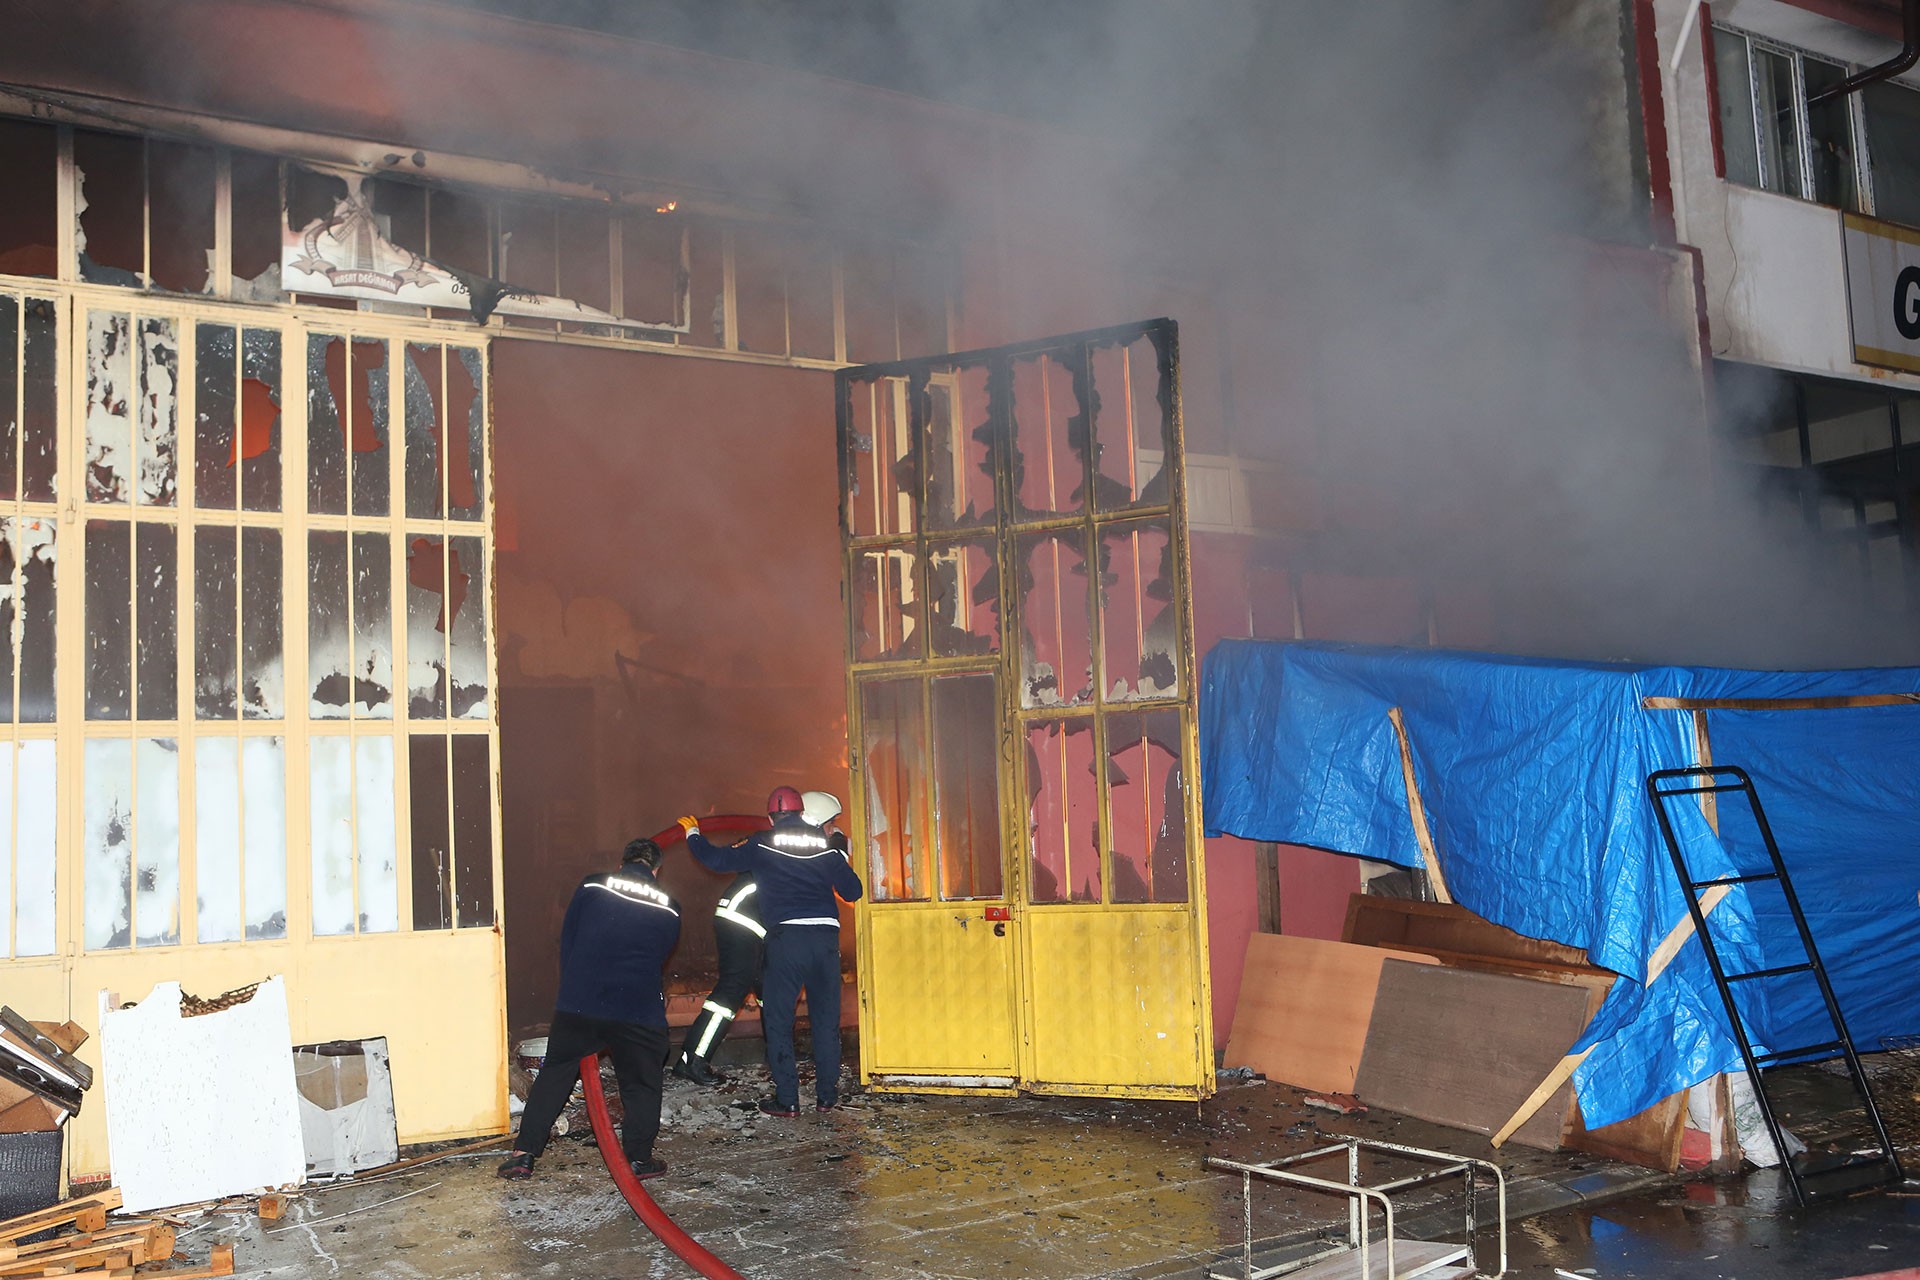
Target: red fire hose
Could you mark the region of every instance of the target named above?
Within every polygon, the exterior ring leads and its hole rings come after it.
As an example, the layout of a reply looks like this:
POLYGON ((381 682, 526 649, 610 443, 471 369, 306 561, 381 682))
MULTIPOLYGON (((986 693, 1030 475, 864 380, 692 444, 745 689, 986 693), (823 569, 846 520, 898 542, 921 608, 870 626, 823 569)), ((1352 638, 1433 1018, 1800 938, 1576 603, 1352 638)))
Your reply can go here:
MULTIPOLYGON (((598 1054, 588 1054, 579 1063, 581 1083, 599 1150, 618 1189, 641 1221, 677 1256, 707 1280, 745 1280, 742 1276, 677 1226, 650 1196, 632 1172, 613 1129, 601 1083, 598 1054)), ((747 815, 714 815, 701 819, 702 830, 746 834, 769 826, 765 818, 747 815)), ((677 823, 651 838, 664 848, 683 837, 683 829, 677 823)))

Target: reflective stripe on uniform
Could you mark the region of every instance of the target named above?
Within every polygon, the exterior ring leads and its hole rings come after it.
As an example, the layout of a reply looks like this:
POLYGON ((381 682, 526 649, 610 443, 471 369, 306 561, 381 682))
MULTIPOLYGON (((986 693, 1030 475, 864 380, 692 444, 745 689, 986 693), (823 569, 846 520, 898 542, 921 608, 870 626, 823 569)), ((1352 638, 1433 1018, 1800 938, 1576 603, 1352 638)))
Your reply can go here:
POLYGON ((832 926, 837 928, 840 921, 836 918, 815 917, 784 920, 779 923, 784 926, 789 925, 832 926))
POLYGON ((743 903, 745 899, 757 892, 757 882, 749 882, 736 894, 731 897, 723 897, 717 905, 722 908, 737 907, 743 903))
POLYGON ((767 932, 761 923, 741 913, 734 911, 724 905, 715 909, 715 915, 717 919, 723 919, 731 921, 751 931, 758 937, 764 939, 767 932))
POLYGON ((705 1010, 714 1014, 713 1018, 709 1019, 698 1045, 693 1052, 693 1056, 703 1059, 707 1057, 720 1031, 734 1016, 733 1012, 709 1000, 704 1005, 705 1010))

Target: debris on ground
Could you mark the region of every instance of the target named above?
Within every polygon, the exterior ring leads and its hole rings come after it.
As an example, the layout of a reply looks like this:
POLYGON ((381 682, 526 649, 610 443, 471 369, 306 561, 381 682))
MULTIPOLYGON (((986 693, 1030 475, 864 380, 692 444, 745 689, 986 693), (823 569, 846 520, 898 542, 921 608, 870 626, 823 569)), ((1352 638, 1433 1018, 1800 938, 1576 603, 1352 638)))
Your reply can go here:
POLYGON ((1337 1093, 1309 1093, 1302 1100, 1303 1106, 1332 1112, 1341 1115, 1364 1115, 1368 1113, 1368 1107, 1353 1095, 1337 1093))
POLYGON ((233 1274, 233 1245, 214 1244, 205 1264, 141 1270, 151 1263, 172 1262, 176 1254, 178 1220, 168 1215, 110 1217, 123 1203, 118 1188, 108 1188, 0 1222, 0 1277, 37 1277, 55 1275, 76 1280, 144 1275, 171 1280, 206 1280, 233 1274))

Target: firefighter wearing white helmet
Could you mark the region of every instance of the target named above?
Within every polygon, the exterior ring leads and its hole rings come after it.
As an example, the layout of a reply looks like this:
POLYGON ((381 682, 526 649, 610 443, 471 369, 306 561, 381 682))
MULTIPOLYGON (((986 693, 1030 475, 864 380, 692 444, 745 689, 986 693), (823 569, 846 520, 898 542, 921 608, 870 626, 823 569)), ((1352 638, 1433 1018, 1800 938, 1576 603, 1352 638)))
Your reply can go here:
POLYGON ((802 796, 789 787, 780 787, 768 800, 773 827, 734 847, 715 846, 701 835, 695 817, 680 818, 691 853, 710 870, 754 874, 766 936, 762 1010, 768 1065, 776 1093, 758 1104, 764 1114, 787 1117, 798 1114, 798 1078, 793 1032, 798 999, 805 992, 811 1026, 817 1108, 826 1112, 838 1106, 841 1051, 839 1028, 841 995, 838 898, 851 902, 863 896, 863 885, 851 866, 845 836, 823 828, 841 809, 838 800, 823 791, 802 796))

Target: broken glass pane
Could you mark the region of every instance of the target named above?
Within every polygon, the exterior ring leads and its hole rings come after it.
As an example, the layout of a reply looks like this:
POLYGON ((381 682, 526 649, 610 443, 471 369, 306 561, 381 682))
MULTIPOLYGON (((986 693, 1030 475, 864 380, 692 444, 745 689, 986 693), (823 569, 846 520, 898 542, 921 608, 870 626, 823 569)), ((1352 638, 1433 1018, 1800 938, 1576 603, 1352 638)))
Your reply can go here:
POLYGON ((1100 594, 1104 676, 1108 701, 1130 701, 1178 696, 1178 615, 1174 606, 1172 542, 1167 524, 1161 520, 1106 526, 1100 533, 1101 579, 1100 594))
POLYGON ((866 882, 875 901, 926 899, 931 896, 926 818, 927 810, 926 727, 920 679, 864 681, 860 685, 862 771, 867 785, 866 882))
POLYGON ((50 299, 29 299, 26 304, 24 343, 22 358, 22 499, 49 502, 57 500, 57 468, 58 438, 57 393, 60 360, 58 303, 50 299))
POLYGON ((998 774, 998 701, 992 672, 933 678, 931 692, 933 720, 933 796, 943 899, 999 898, 1003 892, 998 774))
POLYGON ((58 131, 53 122, 12 118, 0 121, 0 171, 11 175, 6 208, 0 219, 0 274, 50 277, 57 274, 58 173, 58 131))
POLYGON ((984 539, 933 545, 929 548, 929 610, 932 657, 954 657, 997 652, 1000 636, 997 562, 993 543, 984 539))
POLYGON ((235 530, 231 527, 203 526, 195 527, 195 712, 200 719, 231 720, 238 714, 238 561, 235 530))
POLYGON ((360 932, 392 932, 398 929, 398 909, 395 800, 395 758, 393 738, 383 736, 358 737, 354 744, 355 829, 357 846, 359 921, 360 932))
POLYGON ((132 586, 131 526, 127 522, 92 520, 86 524, 86 717, 95 720, 124 720, 131 716, 132 668, 133 655, 128 615, 132 586))
POLYGON ((16 908, 15 955, 52 955, 55 949, 57 796, 56 743, 45 739, 19 742, 15 750, 18 772, 15 809, 14 862, 16 908))
POLYGON ((907 381, 900 378, 886 378, 852 384, 847 390, 851 398, 850 437, 847 442, 849 471, 846 498, 846 521, 854 536, 912 533, 918 524, 915 507, 917 452, 910 423, 907 381))
POLYGON ((232 738, 201 736, 195 740, 195 835, 196 939, 202 943, 239 941, 242 936, 240 793, 239 742, 232 738))
POLYGON ((12 523, 10 537, 14 558, 20 573, 20 612, 17 627, 20 679, 18 712, 21 723, 52 723, 55 718, 56 645, 55 640, 55 522, 22 516, 12 523))
POLYGON ((309 742, 312 928, 316 935, 339 935, 355 933, 355 900, 352 743, 347 737, 315 735, 309 742))
POLYGON ((281 411, 281 334, 275 329, 246 329, 242 335, 238 466, 241 472, 242 506, 249 511, 275 512, 281 509, 281 455, 279 422, 281 411))
POLYGON ((441 514, 443 470, 440 446, 442 437, 442 347, 408 344, 404 392, 405 422, 404 458, 407 516, 415 518, 438 518, 441 514))
POLYGON ((411 814, 411 869, 413 929, 419 930, 447 929, 453 926, 453 870, 450 843, 447 738, 439 734, 414 734, 409 737, 409 779, 411 814))
POLYGON ((135 582, 137 717, 148 720, 172 720, 178 713, 178 645, 177 530, 171 524, 141 524, 136 527, 136 565, 135 582))
POLYGON ((245 866, 244 871, 245 927, 248 939, 286 937, 287 896, 286 769, 284 740, 277 737, 245 739, 242 746, 245 866))
POLYGON ((242 530, 241 621, 241 710, 246 719, 277 720, 285 717, 285 681, 282 624, 282 547, 279 529, 250 527, 242 530))
POLYGON ((388 449, 389 434, 388 345, 385 341, 356 340, 352 343, 349 441, 352 473, 352 511, 359 516, 385 516, 388 512, 390 484, 388 449))
POLYGON ((1096 426, 1096 509, 1106 511, 1144 505, 1162 505, 1168 501, 1165 464, 1172 420, 1170 364, 1161 358, 1163 337, 1158 333, 1140 336, 1127 346, 1112 345, 1096 348, 1091 354, 1096 426))
POLYGON ((344 396, 336 397, 336 387, 344 387, 346 375, 345 343, 342 338, 310 333, 307 345, 308 459, 308 500, 310 511, 323 514, 345 514, 347 506, 346 434, 343 423, 344 396))
POLYGON ((85 743, 83 944, 88 950, 127 947, 132 938, 133 743, 128 739, 90 739, 85 743))
POLYGON ((88 312, 86 360, 85 405, 87 499, 102 502, 127 502, 131 496, 133 470, 131 408, 133 396, 133 366, 131 346, 131 319, 126 313, 88 312))
POLYGON ((1180 766, 1181 738, 1179 711, 1171 708, 1109 715, 1105 721, 1108 761, 1108 828, 1112 851, 1113 903, 1170 903, 1187 901, 1186 804, 1184 782, 1180 766))
POLYGON ((855 657, 861 662, 920 656, 923 647, 919 617, 921 612, 916 569, 918 556, 909 546, 862 551, 857 557, 855 657))
POLYGON ((1013 454, 1010 465, 1016 511, 1021 517, 1076 513, 1084 509, 1087 430, 1086 412, 1080 396, 1082 382, 1073 368, 1055 353, 1044 353, 1014 361, 1011 392, 1013 454))
POLYGON ((136 789, 135 886, 134 919, 138 946, 173 945, 180 941, 179 830, 179 756, 177 740, 164 738, 143 738, 136 741, 136 789))
POLYGON ((231 326, 202 323, 197 328, 196 339, 194 477, 194 503, 199 508, 232 510, 236 502, 235 434, 236 428, 236 332, 231 326))
POLYGON ((485 734, 457 734, 451 738, 457 923, 462 928, 491 926, 494 922, 491 741, 485 734))
POLYGON ((997 510, 990 387, 991 366, 974 363, 929 383, 924 427, 927 476, 927 523, 933 529, 951 529, 992 525, 997 510))
POLYGON ((172 319, 144 318, 139 325, 138 435, 136 445, 137 478, 134 497, 139 504, 154 506, 174 506, 178 481, 176 463, 178 404, 178 346, 172 319))
POLYGON ((16 497, 19 443, 20 345, 21 339, 20 300, 12 294, 0 294, 0 500, 11 501, 16 497))
POLYGON ((1100 870, 1093 723, 1089 717, 1032 722, 1026 734, 1030 872, 1033 902, 1100 901, 1100 870))
POLYGON ((391 540, 385 533, 355 533, 352 538, 354 634, 352 660, 353 686, 351 699, 355 715, 386 719, 393 716, 393 623, 391 601, 391 540))
POLYGON ((1092 697, 1091 642, 1087 572, 1080 530, 1039 532, 1021 535, 1017 543, 1018 593, 1022 635, 1020 705, 1029 708, 1081 704, 1092 697))
POLYGON ((425 719, 438 719, 447 716, 447 667, 444 601, 445 563, 444 547, 439 539, 416 538, 409 544, 407 578, 407 682, 410 716, 425 719))
POLYGON ((211 148, 149 139, 147 161, 149 254, 154 287, 169 291, 197 294, 211 292, 215 246, 216 186, 215 155, 211 148))
POLYGON ((454 718, 486 719, 489 713, 490 666, 487 649, 487 612, 490 597, 483 554, 483 540, 478 537, 455 537, 450 539, 450 597, 452 621, 449 639, 449 683, 450 713, 454 718))
POLYGON ((142 138, 77 129, 72 134, 75 185, 76 247, 81 277, 88 282, 135 288, 142 287, 145 267, 145 144, 142 138))
POLYGON ((478 521, 483 517, 485 492, 485 406, 481 391, 483 384, 483 368, 480 350, 449 346, 446 366, 447 424, 446 448, 449 516, 454 519, 478 521))
POLYGON ((349 646, 350 628, 348 597, 348 536, 345 532, 314 530, 308 534, 309 598, 309 666, 310 716, 321 719, 345 719, 355 698, 349 646))

